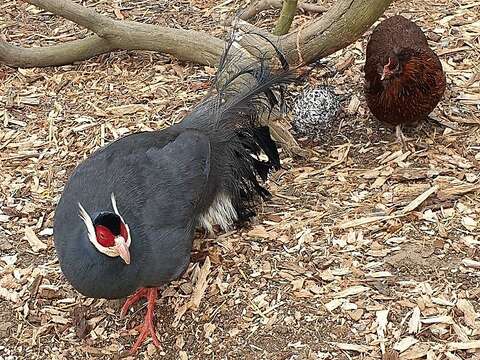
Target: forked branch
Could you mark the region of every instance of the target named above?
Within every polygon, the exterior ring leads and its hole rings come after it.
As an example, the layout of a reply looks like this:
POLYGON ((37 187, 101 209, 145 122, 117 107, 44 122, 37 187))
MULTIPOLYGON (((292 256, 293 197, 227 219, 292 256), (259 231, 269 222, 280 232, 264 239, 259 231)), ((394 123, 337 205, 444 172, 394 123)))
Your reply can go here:
MULTIPOLYGON (((35 48, 26 48, 13 45, 0 38, 0 62, 13 67, 27 67, 58 66, 88 59, 94 56, 119 49, 130 50, 150 50, 169 54, 180 60, 215 66, 224 48, 224 41, 204 32, 176 29, 130 21, 115 20, 69 0, 24 0, 31 4, 72 21, 92 31, 94 35, 59 45, 35 48)), ((271 41, 283 51, 291 65, 308 64, 343 48, 356 40, 378 19, 393 0, 338 0, 323 16, 304 27, 283 36, 276 36, 266 33, 271 41)), ((261 50, 271 51, 271 47, 253 36, 244 36, 239 43, 249 52, 261 50)), ((240 27, 254 33, 263 31, 243 21, 240 27)))

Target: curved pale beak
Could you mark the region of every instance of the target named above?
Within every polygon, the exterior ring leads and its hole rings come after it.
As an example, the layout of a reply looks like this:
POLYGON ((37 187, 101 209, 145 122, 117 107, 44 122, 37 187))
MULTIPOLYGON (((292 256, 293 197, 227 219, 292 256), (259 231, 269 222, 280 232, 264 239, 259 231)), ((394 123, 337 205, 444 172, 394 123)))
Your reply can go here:
POLYGON ((114 239, 115 243, 115 248, 119 254, 119 255, 124 261, 127 265, 130 264, 130 256, 129 249, 126 243, 126 241, 122 236, 118 236, 114 239))
POLYGON ((383 80, 389 78, 393 73, 393 71, 389 68, 390 64, 390 60, 389 59, 389 63, 383 67, 383 71, 380 78, 383 82, 383 80))

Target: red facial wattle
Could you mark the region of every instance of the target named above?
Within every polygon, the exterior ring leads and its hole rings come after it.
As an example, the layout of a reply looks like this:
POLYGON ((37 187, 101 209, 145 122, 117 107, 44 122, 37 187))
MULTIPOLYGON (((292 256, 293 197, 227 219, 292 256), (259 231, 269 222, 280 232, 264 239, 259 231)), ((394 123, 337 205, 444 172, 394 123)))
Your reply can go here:
POLYGON ((393 73, 393 72, 392 68, 394 64, 392 60, 392 58, 389 58, 388 62, 383 68, 383 72, 381 76, 381 80, 383 80, 389 78, 393 73))
POLYGON ((106 227, 102 225, 97 225, 95 228, 97 242, 101 245, 105 247, 111 247, 115 245, 115 238, 112 232, 106 227))

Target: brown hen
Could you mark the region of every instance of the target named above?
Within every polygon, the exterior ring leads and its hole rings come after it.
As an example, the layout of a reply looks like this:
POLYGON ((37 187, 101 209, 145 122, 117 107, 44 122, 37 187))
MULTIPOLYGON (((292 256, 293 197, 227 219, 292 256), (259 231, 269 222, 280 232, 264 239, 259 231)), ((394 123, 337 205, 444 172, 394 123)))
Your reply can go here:
POLYGON ((441 63, 438 57, 429 46, 426 38, 420 27, 410 20, 398 15, 387 19, 380 23, 373 32, 367 45, 366 53, 365 74, 365 93, 368 106, 372 113, 378 120, 396 126, 397 136, 405 148, 404 136, 400 128, 402 124, 413 126, 426 119, 436 106, 443 96, 446 86, 446 80, 441 63))

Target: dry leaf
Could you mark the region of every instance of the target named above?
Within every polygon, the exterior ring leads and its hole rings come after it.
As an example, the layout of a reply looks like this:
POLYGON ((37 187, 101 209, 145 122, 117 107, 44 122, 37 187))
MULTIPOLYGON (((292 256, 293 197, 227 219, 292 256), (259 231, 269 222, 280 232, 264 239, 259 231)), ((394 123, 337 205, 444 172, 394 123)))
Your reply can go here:
POLYGON ((10 291, 2 287, 0 287, 0 298, 2 298, 11 302, 16 303, 19 301, 19 296, 17 292, 15 291, 10 291))
POLYGON ((445 354, 444 354, 448 360, 463 360, 462 358, 454 354, 449 352, 445 352, 445 354))
POLYGON ((349 314, 352 319, 352 320, 357 321, 361 319, 364 313, 364 310, 360 309, 355 309, 357 310, 350 311, 349 314))
POLYGON ((198 309, 198 307, 203 297, 208 284, 207 283, 207 278, 210 272, 211 265, 210 258, 207 256, 205 259, 204 263, 200 270, 197 280, 193 290, 192 296, 190 300, 191 305, 190 308, 194 310, 198 309))
POLYGON ((88 334, 90 330, 90 327, 87 321, 86 316, 86 308, 82 306, 78 306, 74 308, 72 316, 73 318, 73 324, 75 331, 76 335, 81 339, 85 338, 88 334))
POLYGON ((377 331, 378 338, 380 341, 380 346, 383 354, 384 351, 385 353, 385 345, 384 341, 385 337, 385 332, 387 328, 388 322, 388 316, 389 310, 381 310, 376 312, 376 317, 377 331))
POLYGON ((138 112, 142 112, 150 110, 148 106, 143 104, 127 104, 129 105, 124 105, 112 107, 108 107, 106 110, 113 115, 120 116, 134 114, 138 112))
POLYGON ((180 320, 187 310, 190 309, 197 310, 203 297, 208 284, 207 283, 207 279, 210 272, 211 263, 209 257, 207 256, 202 267, 200 268, 196 282, 194 287, 192 293, 190 300, 182 305, 177 309, 176 308, 175 318, 172 324, 173 328, 179 325, 180 320))
POLYGON ((304 278, 300 278, 291 282, 293 292, 294 291, 299 290, 303 288, 304 283, 305 279, 304 278))
POLYGON ((479 315, 476 312, 473 306, 468 300, 464 299, 459 299, 456 304, 457 308, 463 312, 465 321, 467 325, 474 329, 476 328, 476 319, 479 315))
POLYGON ((436 185, 427 190, 416 198, 401 211, 402 213, 406 213, 410 212, 414 210, 419 206, 430 196, 436 192, 436 191, 440 188, 436 185))
POLYGON ((472 218, 468 216, 466 216, 462 218, 461 222, 464 227, 468 230, 470 231, 474 231, 477 227, 477 221, 472 218))
POLYGON ((259 225, 260 226, 256 226, 251 230, 247 233, 247 236, 255 238, 261 238, 268 239, 269 237, 269 235, 265 228, 263 226, 259 225))
POLYGON ((361 345, 345 343, 330 343, 332 344, 343 350, 352 351, 356 351, 362 353, 363 353, 367 352, 371 350, 371 347, 365 345, 361 345))
POLYGON ((382 360, 399 360, 400 358, 398 352, 397 352, 394 350, 389 350, 385 352, 382 357, 382 360))
POLYGON ((402 353, 407 350, 418 342, 418 340, 413 337, 409 336, 401 340, 395 344, 394 349, 402 353))
POLYGON ((401 354, 400 360, 409 360, 420 359, 426 356, 428 352, 430 349, 430 345, 428 344, 421 343, 417 343, 410 349, 401 354))
POLYGON ((392 219, 396 217, 397 216, 368 216, 370 217, 358 218, 360 219, 351 220, 344 222, 338 225, 337 227, 342 229, 346 229, 350 228, 364 225, 372 223, 379 222, 392 219))
POLYGON ((480 269, 480 262, 470 259, 464 259, 463 258, 462 263, 465 267, 477 269, 480 269))
POLYGON ((426 318, 421 320, 422 323, 427 324, 434 324, 438 323, 449 324, 453 324, 454 322, 451 316, 434 316, 434 317, 426 318))
POLYGON ((345 300, 341 299, 335 299, 325 304, 326 309, 331 312, 332 311, 339 307, 343 304, 345 300))
POLYGON ((206 338, 210 338, 214 331, 215 331, 216 327, 216 325, 212 323, 207 323, 202 327, 204 327, 205 337, 206 338))
POLYGON ((452 351, 461 350, 480 349, 480 340, 473 340, 475 341, 461 342, 451 342, 447 344, 448 349, 452 351))
POLYGON ((421 313, 419 307, 415 307, 412 313, 412 315, 409 321, 408 328, 409 334, 414 334, 418 333, 421 329, 421 324, 420 317, 421 313))
POLYGON ((34 252, 38 252, 41 250, 47 249, 47 245, 41 241, 30 227, 26 227, 24 231, 25 231, 25 237, 30 245, 32 249, 34 252))
POLYGON ((114 13, 117 19, 121 20, 125 20, 123 19, 125 18, 121 11, 118 7, 115 7, 114 9, 114 13))
POLYGON ((361 286, 352 286, 354 287, 350 287, 339 292, 334 295, 335 298, 344 298, 350 296, 357 295, 367 291, 371 289, 369 287, 361 286))

